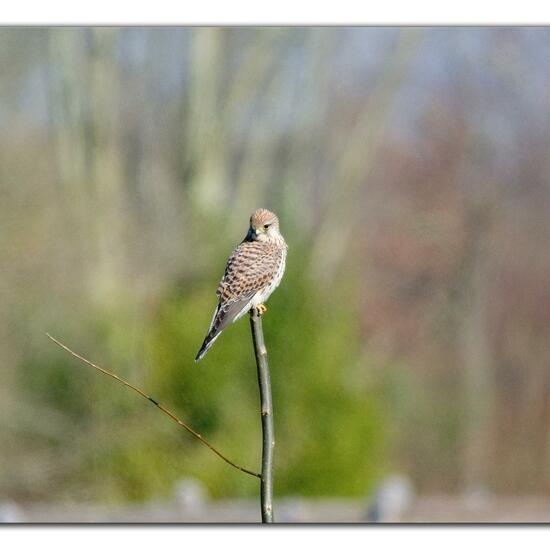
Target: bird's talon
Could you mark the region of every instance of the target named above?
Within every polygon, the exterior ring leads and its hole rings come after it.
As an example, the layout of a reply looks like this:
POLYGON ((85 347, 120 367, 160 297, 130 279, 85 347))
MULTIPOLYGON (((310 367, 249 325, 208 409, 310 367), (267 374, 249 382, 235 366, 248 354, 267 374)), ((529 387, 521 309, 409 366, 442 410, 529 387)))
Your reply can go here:
POLYGON ((259 304, 256 308, 259 315, 262 316, 267 310, 266 306, 263 304, 259 304))

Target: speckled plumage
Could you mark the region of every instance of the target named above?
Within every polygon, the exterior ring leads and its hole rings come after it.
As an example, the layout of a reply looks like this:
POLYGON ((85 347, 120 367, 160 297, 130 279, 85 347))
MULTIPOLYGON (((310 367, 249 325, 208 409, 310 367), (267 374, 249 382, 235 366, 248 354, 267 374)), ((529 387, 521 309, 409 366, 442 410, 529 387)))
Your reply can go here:
POLYGON ((214 313, 208 333, 195 360, 200 360, 208 350, 226 326, 240 318, 252 308, 264 303, 279 284, 284 273, 286 258, 287 246, 279 230, 279 222, 276 215, 265 209, 258 209, 251 216, 249 230, 244 240, 238 245, 229 258, 224 273, 217 290, 219 302, 214 313))

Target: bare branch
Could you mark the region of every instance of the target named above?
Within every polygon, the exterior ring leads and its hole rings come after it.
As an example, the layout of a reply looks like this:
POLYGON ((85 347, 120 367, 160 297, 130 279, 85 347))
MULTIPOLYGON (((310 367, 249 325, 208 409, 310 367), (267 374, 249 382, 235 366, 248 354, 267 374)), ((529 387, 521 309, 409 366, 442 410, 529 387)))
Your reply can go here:
POLYGON ((269 367, 267 357, 267 351, 264 340, 261 316, 255 307, 250 310, 250 320, 259 381, 261 412, 262 434, 263 439, 262 452, 261 497, 261 514, 263 523, 274 523, 273 500, 273 452, 275 444, 274 435, 272 400, 269 367))
POLYGON ((45 333, 47 337, 70 354, 100 372, 118 381, 152 403, 166 415, 199 440, 218 456, 228 464, 245 473, 261 479, 261 475, 238 465, 226 457, 199 434, 156 400, 137 387, 127 381, 95 364, 73 351, 48 333, 45 333))

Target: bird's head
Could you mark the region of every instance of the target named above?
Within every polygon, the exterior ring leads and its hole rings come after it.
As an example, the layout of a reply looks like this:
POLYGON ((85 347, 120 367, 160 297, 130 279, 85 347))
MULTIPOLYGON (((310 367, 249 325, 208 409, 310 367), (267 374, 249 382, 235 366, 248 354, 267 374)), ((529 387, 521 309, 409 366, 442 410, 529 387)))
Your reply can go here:
POLYGON ((262 242, 279 240, 281 237, 279 230, 279 221, 276 215, 272 212, 266 209, 260 208, 253 213, 250 219, 250 227, 247 236, 247 240, 251 240, 264 241, 262 242))

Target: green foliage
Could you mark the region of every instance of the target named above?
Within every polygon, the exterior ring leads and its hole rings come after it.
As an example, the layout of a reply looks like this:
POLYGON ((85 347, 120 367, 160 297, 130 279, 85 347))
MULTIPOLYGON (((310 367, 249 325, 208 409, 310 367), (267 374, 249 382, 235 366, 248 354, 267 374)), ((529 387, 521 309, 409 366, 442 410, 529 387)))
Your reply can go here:
MULTIPOLYGON (((272 375, 276 436, 276 495, 364 496, 382 469, 386 431, 381 398, 365 385, 353 303, 344 295, 335 296, 315 286, 296 252, 291 252, 285 279, 268 304, 264 327, 272 375)), ((72 319, 73 330, 61 332, 74 347, 95 362, 137 384, 178 415, 234 461, 253 470, 259 470, 261 442, 257 377, 247 317, 229 327, 199 364, 193 361, 207 330, 215 304, 214 288, 216 273, 199 284, 185 281, 143 312, 121 300, 106 307, 89 308, 89 317, 72 319)), ((21 365, 20 376, 27 395, 41 406, 52 408, 68 420, 69 430, 55 439, 47 438, 41 443, 43 449, 57 448, 67 462, 59 478, 63 481, 60 493, 71 496, 82 490, 87 497, 105 501, 169 496, 177 479, 193 475, 205 483, 212 497, 256 496, 258 480, 233 470, 207 448, 130 391, 50 347, 47 356, 33 354, 21 365)))
MULTIPOLYGON (((338 295, 333 298, 317 291, 302 266, 296 263, 297 254, 291 254, 288 270, 281 288, 271 298, 264 324, 271 368, 275 413, 277 494, 340 495, 364 495, 380 471, 383 458, 384 426, 381 403, 365 389, 359 377, 360 343, 349 308, 338 295)), ((258 389, 248 321, 244 319, 228 328, 201 362, 196 366, 193 359, 207 329, 215 302, 210 285, 189 287, 168 297, 159 309, 149 346, 151 368, 149 384, 161 398, 177 405, 182 414, 192 425, 238 461, 249 467, 259 463, 261 438, 258 411, 258 389)), ((218 461, 206 469, 194 468, 195 472, 208 486, 212 493, 221 496, 257 494, 255 483, 243 483, 241 478, 218 461)), ((195 456, 204 450, 194 449, 195 456)))
POLYGON ((360 372, 361 346, 356 324, 355 306, 345 295, 325 292, 304 274, 304 266, 295 263, 300 254, 293 254, 283 288, 273 296, 271 303, 273 314, 266 319, 265 327, 273 373, 276 429, 281 463, 278 478, 279 490, 291 494, 297 492, 308 495, 345 496, 364 496, 382 468, 385 429, 380 400, 365 385, 360 372))

